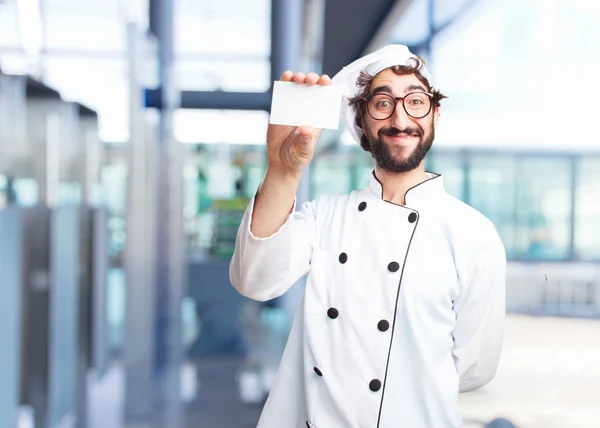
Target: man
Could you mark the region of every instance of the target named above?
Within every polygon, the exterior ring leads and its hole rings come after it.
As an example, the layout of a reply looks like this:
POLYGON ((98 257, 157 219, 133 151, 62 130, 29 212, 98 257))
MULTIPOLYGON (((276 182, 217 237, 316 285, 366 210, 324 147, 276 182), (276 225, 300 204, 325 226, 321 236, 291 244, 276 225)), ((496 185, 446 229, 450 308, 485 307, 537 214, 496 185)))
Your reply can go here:
MULTIPOLYGON (((505 309, 505 250, 492 224, 485 217, 445 192, 441 175, 424 172, 423 160, 433 141, 442 95, 434 90, 425 65, 404 46, 391 45, 358 60, 341 70, 333 79, 345 95, 342 112, 351 135, 374 156, 376 167, 367 188, 347 195, 326 196, 305 204, 300 212, 294 212, 296 191, 303 171, 311 160, 320 130, 269 125, 267 136, 268 167, 264 180, 248 208, 240 228, 230 269, 231 282, 241 294, 261 302, 281 295, 304 274, 308 274, 307 285, 290 334, 275 383, 261 415, 258 428, 450 428, 462 426, 457 393, 482 386, 493 378, 498 364, 502 340, 505 309)), ((326 76, 286 72, 281 79, 298 83, 328 85, 333 82, 326 76)))

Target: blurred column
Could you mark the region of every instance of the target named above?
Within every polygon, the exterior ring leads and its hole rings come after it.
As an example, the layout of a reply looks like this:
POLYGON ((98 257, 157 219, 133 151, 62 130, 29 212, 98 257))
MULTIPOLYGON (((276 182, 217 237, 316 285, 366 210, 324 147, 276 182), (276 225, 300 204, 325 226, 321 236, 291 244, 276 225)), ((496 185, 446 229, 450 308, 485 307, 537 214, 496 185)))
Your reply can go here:
POLYGON ((174 140, 173 127, 173 113, 180 105, 180 95, 174 85, 174 9, 176 1, 150 0, 150 27, 158 42, 159 75, 162 103, 158 149, 158 157, 161 161, 158 167, 158 192, 157 231, 158 235, 156 259, 157 263, 157 314, 158 318, 157 353, 157 373, 161 382, 165 407, 164 426, 178 428, 184 425, 184 415, 180 391, 180 373, 184 358, 182 334, 182 302, 186 292, 185 270, 187 266, 183 249, 183 146, 174 140))
POLYGON ((153 189, 147 165, 148 154, 150 146, 144 127, 144 102, 142 94, 142 72, 143 54, 146 41, 141 32, 133 23, 128 25, 129 80, 130 94, 130 130, 126 229, 127 235, 125 254, 125 264, 127 289, 124 349, 125 371, 125 418, 126 426, 149 427, 154 416, 155 398, 154 366, 155 296, 153 268, 153 256, 148 249, 153 248, 154 230, 150 227, 153 208, 148 197, 149 189, 153 189))
POLYGON ((22 313, 23 255, 23 240, 21 210, 15 207, 10 207, 0 211, 0 276, 2 283, 0 290, 0 349, 4 350, 0 354, 0 427, 16 427, 20 400, 21 342, 22 333, 21 329, 22 313))

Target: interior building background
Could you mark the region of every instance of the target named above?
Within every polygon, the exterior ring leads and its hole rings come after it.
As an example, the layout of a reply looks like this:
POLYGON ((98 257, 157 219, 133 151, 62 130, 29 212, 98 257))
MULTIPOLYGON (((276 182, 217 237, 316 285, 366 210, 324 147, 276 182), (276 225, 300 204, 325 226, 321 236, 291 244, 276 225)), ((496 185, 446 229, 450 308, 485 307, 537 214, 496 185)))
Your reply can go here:
MULTIPOLYGON (((506 335, 497 378, 479 390, 459 396, 466 427, 583 428, 600 426, 600 139, 597 128, 600 63, 600 2, 583 0, 0 0, 0 391, 0 428, 115 428, 254 427, 271 385, 303 287, 302 280, 283 298, 263 304, 243 299, 229 283, 228 268, 241 215, 264 175, 266 164, 265 141, 273 83, 285 69, 333 74, 351 61, 388 43, 404 43, 426 60, 437 88, 450 97, 442 101, 441 118, 425 168, 443 175, 447 191, 483 213, 494 223, 506 247, 508 260, 506 335)), ((298 192, 299 203, 330 193, 346 193, 366 185, 374 163, 341 126, 339 131, 323 131, 315 157, 298 192)))

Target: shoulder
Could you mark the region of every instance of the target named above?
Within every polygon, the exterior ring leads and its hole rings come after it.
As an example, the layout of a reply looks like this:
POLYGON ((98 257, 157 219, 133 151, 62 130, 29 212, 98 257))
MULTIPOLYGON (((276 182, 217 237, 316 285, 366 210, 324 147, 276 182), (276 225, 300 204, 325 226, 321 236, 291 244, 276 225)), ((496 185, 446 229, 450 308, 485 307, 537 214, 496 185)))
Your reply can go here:
POLYGON ((446 195, 445 204, 449 216, 449 220, 458 227, 462 229, 465 233, 481 235, 482 234, 484 238, 490 238, 498 236, 494 225, 486 216, 476 209, 462 201, 450 195, 446 195))
POLYGON ((444 206, 445 218, 449 230, 452 230, 453 239, 465 252, 470 254, 472 258, 479 254, 492 252, 498 254, 504 254, 504 246, 495 226, 486 216, 471 206, 456 198, 450 195, 446 195, 444 206))

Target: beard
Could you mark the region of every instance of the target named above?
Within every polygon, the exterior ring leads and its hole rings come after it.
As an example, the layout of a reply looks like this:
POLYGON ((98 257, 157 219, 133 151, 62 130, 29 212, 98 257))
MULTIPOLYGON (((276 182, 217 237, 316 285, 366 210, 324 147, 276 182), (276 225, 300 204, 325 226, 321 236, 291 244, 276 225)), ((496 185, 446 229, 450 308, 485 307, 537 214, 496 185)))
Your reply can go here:
POLYGON ((421 163, 432 146, 435 135, 434 125, 432 121, 429 132, 426 136, 422 128, 417 127, 400 130, 396 128, 383 128, 379 130, 377 138, 367 129, 365 134, 369 142, 372 155, 378 167, 385 171, 393 173, 402 173, 411 171, 417 168, 421 163), (402 158, 394 154, 395 148, 385 142, 383 138, 383 135, 396 136, 402 133, 410 135, 417 135, 419 140, 417 145, 408 156, 402 158))

